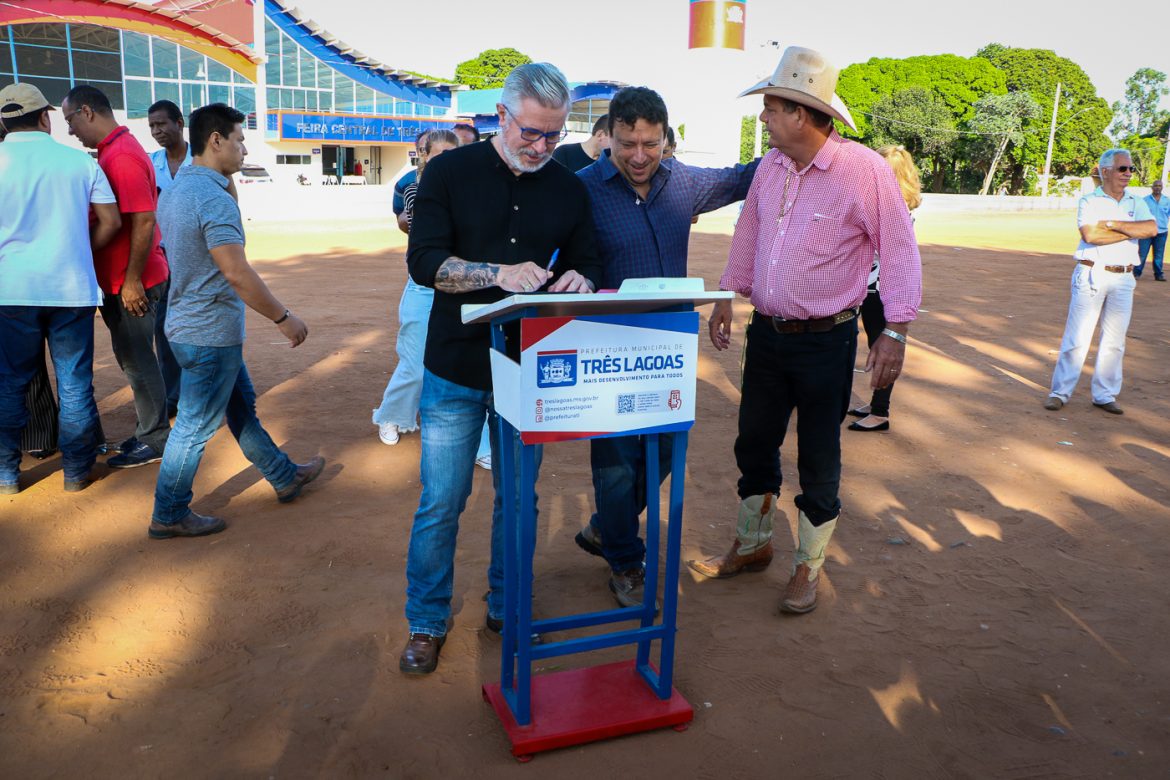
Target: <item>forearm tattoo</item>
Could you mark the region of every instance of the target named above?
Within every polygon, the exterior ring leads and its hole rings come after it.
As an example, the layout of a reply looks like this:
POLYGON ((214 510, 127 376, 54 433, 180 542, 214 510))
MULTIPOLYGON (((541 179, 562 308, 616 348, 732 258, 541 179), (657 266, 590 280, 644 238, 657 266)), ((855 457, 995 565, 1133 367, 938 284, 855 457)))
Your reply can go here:
POLYGON ((459 293, 488 288, 496 285, 498 280, 499 267, 493 264, 478 262, 470 262, 451 256, 440 267, 435 278, 434 288, 449 293, 459 293))

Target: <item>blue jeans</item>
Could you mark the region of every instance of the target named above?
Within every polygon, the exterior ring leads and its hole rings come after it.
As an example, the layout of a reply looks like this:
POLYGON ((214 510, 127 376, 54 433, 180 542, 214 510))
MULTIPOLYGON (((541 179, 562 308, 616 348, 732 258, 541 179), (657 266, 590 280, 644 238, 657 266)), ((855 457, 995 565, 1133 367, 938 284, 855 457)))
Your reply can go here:
MULTIPOLYGON (((413 521, 408 554, 405 614, 412 632, 444 637, 451 612, 456 542, 459 520, 471 491, 476 453, 485 414, 490 418, 492 463, 499 464, 500 450, 491 393, 452 383, 425 370, 421 407, 421 455, 420 466, 422 489, 419 506, 413 521)), ((504 613, 504 550, 502 500, 500 469, 497 465, 492 470, 494 498, 491 522, 491 558, 488 573, 489 586, 488 613, 492 618, 502 618, 504 613)), ((536 447, 536 464, 538 473, 543 448, 536 447)), ((519 440, 514 437, 513 448, 518 454, 519 440)))
MULTIPOLYGON (((642 564, 645 556, 645 545, 639 534, 639 517, 647 506, 645 440, 642 436, 596 438, 590 441, 592 475, 597 511, 590 520, 601 536, 603 554, 614 572, 623 572, 642 564)), ((659 486, 670 473, 674 435, 662 433, 659 437, 659 473, 657 479, 659 486)))
POLYGON ((94 319, 95 307, 44 307, 0 306, 0 483, 17 484, 21 457, 20 444, 21 432, 28 418, 24 395, 36 372, 43 343, 47 340, 58 384, 59 412, 59 444, 65 480, 80 480, 87 477, 96 459, 100 428, 93 387, 94 319))
POLYGON ((399 304, 399 328, 395 347, 398 360, 392 376, 385 389, 381 404, 373 413, 373 422, 377 425, 391 423, 397 426, 400 432, 410 432, 418 429, 417 421, 423 385, 423 358, 434 293, 433 289, 419 285, 408 279, 399 304))
POLYGON ((168 525, 180 522, 189 514, 193 481, 206 446, 226 413, 228 426, 244 454, 278 491, 293 483, 297 467, 275 444, 261 425, 255 413, 255 392, 243 361, 242 345, 222 347, 195 346, 171 342, 171 348, 182 370, 181 388, 178 414, 164 453, 156 486, 153 520, 168 525))
MULTIPOLYGON (((373 411, 372 422, 376 425, 392 423, 404 434, 417 429, 424 374, 423 361, 430 314, 435 290, 418 284, 408 278, 399 305, 399 328, 395 347, 398 360, 394 371, 385 389, 381 405, 373 411)), ((476 456, 478 458, 490 453, 489 425, 485 422, 476 456)))
POLYGON ((171 417, 177 408, 181 382, 181 369, 174 355, 164 331, 168 306, 169 281, 164 283, 166 287, 155 308, 155 328, 154 341, 159 367, 163 377, 166 393, 168 413, 171 417))
POLYGON ((1153 249, 1153 265, 1156 278, 1163 276, 1163 262, 1168 233, 1163 231, 1150 239, 1139 239, 1139 264, 1134 273, 1135 277, 1140 277, 1144 269, 1147 256, 1151 248, 1153 249))

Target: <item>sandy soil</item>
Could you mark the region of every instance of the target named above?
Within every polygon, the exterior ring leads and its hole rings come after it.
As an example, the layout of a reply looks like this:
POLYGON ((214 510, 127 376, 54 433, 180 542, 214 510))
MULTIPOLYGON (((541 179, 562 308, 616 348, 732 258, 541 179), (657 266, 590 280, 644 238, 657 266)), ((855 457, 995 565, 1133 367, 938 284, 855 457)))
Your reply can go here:
MULTIPOLYGON (((312 328, 307 344, 289 351, 271 326, 250 314, 247 362, 260 392, 259 413, 273 437, 297 459, 321 452, 330 462, 319 484, 293 505, 282 506, 223 428, 211 442, 196 484, 196 509, 227 516, 233 527, 211 539, 149 542, 146 535, 156 468, 108 474, 81 495, 63 494, 59 460, 25 461, 27 490, 0 500, 0 777, 397 777, 464 776, 596 777, 599 771, 649 777, 998 777, 1165 777, 1170 768, 1169 543, 1170 402, 1166 359, 1170 288, 1142 279, 1130 334, 1123 418, 1091 408, 1085 382, 1060 414, 1041 409, 1064 319, 1070 263, 1064 241, 1046 253, 1017 240, 1037 218, 997 215, 1001 249, 987 249, 991 218, 967 219, 962 249, 922 225, 927 295, 903 377, 894 394, 893 431, 878 436, 845 432, 844 514, 832 547, 819 610, 797 619, 776 614, 792 542, 780 535, 780 556, 769 570, 723 582, 681 581, 676 687, 696 706, 696 720, 685 734, 666 730, 541 755, 519 767, 479 687, 498 678, 498 644, 482 632, 491 478, 479 470, 459 542, 454 625, 438 672, 424 680, 404 679, 395 666, 406 628, 402 617, 406 544, 418 493, 418 437, 383 447, 368 419, 392 368, 396 303, 404 280, 401 242, 385 230, 323 235, 281 228, 255 232, 250 249, 273 288, 312 328)), ((701 347, 699 421, 691 437, 683 557, 716 553, 730 543, 736 472, 731 454, 737 411, 738 350, 701 347)), ((578 551, 572 537, 591 512, 587 451, 580 442, 547 449, 538 544, 536 611, 544 616, 609 607, 605 564, 578 551)), ((97 389, 106 430, 116 440, 132 430, 131 400, 99 324, 97 389)), ((726 254, 726 225, 714 219, 692 241, 691 272, 716 280, 726 254)), ((786 483, 795 485, 795 436, 783 447, 786 483)), ((564 662, 568 665, 630 657, 620 649, 564 662)), ((780 507, 793 523, 792 491, 786 488, 780 507)))

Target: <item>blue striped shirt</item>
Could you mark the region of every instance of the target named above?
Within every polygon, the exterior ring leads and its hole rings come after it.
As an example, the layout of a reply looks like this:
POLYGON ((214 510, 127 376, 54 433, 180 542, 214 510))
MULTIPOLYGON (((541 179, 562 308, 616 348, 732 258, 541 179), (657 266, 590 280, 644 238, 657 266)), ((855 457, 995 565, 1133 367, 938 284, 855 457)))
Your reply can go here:
POLYGON ((626 278, 669 277, 686 277, 688 244, 692 217, 744 199, 752 181, 758 162, 721 169, 688 166, 673 158, 664 159, 652 178, 648 196, 643 200, 613 165, 608 149, 591 165, 578 172, 590 196, 592 215, 603 265, 602 289, 617 288, 626 278))

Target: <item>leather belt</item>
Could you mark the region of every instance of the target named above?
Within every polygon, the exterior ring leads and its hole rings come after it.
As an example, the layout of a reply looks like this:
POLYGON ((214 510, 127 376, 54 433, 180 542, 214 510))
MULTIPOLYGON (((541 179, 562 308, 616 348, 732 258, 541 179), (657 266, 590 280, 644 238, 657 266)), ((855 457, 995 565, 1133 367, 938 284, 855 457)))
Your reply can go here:
MULTIPOLYGON (((1135 266, 1131 264, 1129 265, 1109 265, 1103 266, 1103 270, 1112 273, 1132 273, 1135 267, 1135 266)), ((1090 267, 1095 267, 1095 262, 1083 259, 1078 259, 1077 262, 1082 265, 1090 267)))
POLYGON ((827 332, 840 325, 858 317, 859 309, 855 308, 847 309, 829 317, 801 320, 793 320, 770 316, 757 312, 759 316, 770 322, 776 332, 782 334, 817 333, 827 332))

